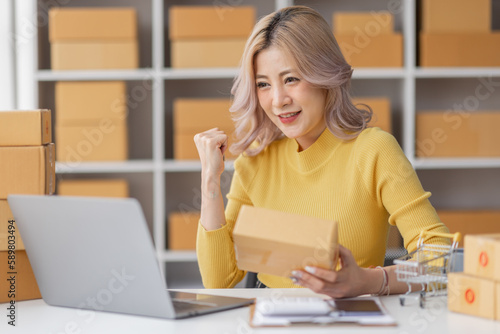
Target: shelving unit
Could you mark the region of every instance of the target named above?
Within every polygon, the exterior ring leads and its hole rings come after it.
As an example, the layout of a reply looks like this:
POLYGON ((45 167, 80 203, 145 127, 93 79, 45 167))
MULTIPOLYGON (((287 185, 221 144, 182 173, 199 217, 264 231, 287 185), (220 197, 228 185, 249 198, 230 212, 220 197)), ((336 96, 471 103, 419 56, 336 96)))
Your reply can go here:
MULTIPOLYGON (((197 276, 195 251, 170 251, 166 249, 166 218, 169 212, 182 206, 196 208, 198 199, 200 163, 196 161, 176 161, 172 159, 171 117, 172 113, 172 98, 176 96, 228 97, 232 80, 238 72, 236 68, 169 69, 168 10, 169 5, 208 4, 200 0, 178 1, 160 0, 141 1, 133 0, 95 0, 68 2, 68 6, 132 6, 138 9, 140 50, 140 68, 136 70, 50 71, 49 64, 48 22, 45 17, 48 0, 15 0, 16 27, 21 33, 17 45, 17 106, 21 109, 54 107, 54 82, 59 81, 125 80, 128 84, 130 125, 130 160, 125 162, 105 162, 57 163, 56 170, 59 178, 70 178, 116 174, 129 179, 131 186, 131 196, 138 198, 142 205, 153 235, 160 261, 197 276)), ((482 77, 500 77, 500 68, 420 68, 416 66, 417 46, 416 0, 393 1, 387 0, 298 0, 252 1, 248 0, 213 2, 213 6, 255 5, 259 17, 279 8, 294 4, 304 4, 316 9, 330 22, 333 10, 392 10, 395 16, 395 28, 404 34, 404 68, 365 68, 355 69, 352 83, 354 95, 363 96, 387 95, 391 100, 395 135, 409 159, 417 170, 425 188, 443 196, 458 196, 461 204, 466 194, 453 194, 435 186, 453 182, 450 178, 467 175, 473 178, 487 169, 486 175, 500 180, 500 158, 484 159, 450 159, 420 158, 415 156, 415 113, 422 108, 447 108, 446 104, 452 105, 454 86, 459 85, 459 93, 467 90, 467 82, 482 77), (434 80, 445 80, 436 90, 434 80), (434 104, 442 95, 446 95, 442 103, 434 104), (434 87, 427 90, 427 83, 434 87)), ((500 209, 500 203, 491 198, 499 198, 500 181, 493 181, 498 187, 492 190, 490 185, 466 183, 477 192, 487 191, 478 198, 483 199, 486 207, 500 209)), ((199 276, 188 282, 172 282, 167 275, 170 287, 200 286, 199 276)), ((232 162, 228 162, 223 176, 225 192, 228 190, 233 168, 232 162)), ((492 95, 486 106, 500 106, 500 87, 492 95)), ((433 204, 449 204, 450 198, 438 199, 433 204)), ((458 187, 464 191, 471 190, 458 187)))

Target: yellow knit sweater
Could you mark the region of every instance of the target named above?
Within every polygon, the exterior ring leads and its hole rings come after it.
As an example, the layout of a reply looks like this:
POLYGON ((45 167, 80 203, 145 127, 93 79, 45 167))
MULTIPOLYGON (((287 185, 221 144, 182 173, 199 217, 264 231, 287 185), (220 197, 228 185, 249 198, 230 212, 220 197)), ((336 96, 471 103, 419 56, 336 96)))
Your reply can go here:
MULTIPOLYGON (((389 224, 396 225, 404 238, 404 246, 409 252, 415 249, 420 231, 424 229, 447 233, 448 229, 440 220, 428 199, 431 194, 423 190, 416 173, 393 136, 377 128, 367 128, 355 139, 348 141, 339 140, 327 128, 314 144, 304 151, 298 152, 298 145, 295 140, 286 138, 274 142, 256 157, 240 156, 235 162, 235 169, 225 213, 226 225, 217 230, 207 231, 199 224, 197 240, 197 254, 204 287, 209 288, 233 288, 247 273, 239 270, 236 265, 232 233, 240 207, 244 204, 337 221, 339 222, 339 243, 351 250, 358 264, 363 267, 383 265, 389 224)), ((289 278, 258 274, 258 278, 267 286, 277 288, 297 287, 289 278)))

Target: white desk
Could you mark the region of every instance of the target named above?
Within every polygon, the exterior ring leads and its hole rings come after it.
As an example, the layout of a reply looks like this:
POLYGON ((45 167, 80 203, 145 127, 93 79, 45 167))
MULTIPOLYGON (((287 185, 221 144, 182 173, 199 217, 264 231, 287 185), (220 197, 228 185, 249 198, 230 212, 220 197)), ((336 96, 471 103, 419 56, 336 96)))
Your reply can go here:
MULTIPOLYGON (((381 297, 382 302, 391 314, 398 322, 398 327, 364 327, 344 326, 322 327, 268 328, 252 328, 248 326, 249 312, 248 307, 180 320, 170 320, 100 312, 80 311, 73 309, 50 306, 39 300, 17 302, 17 327, 7 325, 7 304, 0 304, 0 333, 46 334, 77 333, 107 334, 112 333, 142 333, 223 334, 314 333, 331 333, 335 332, 350 333, 396 333, 401 334, 414 333, 459 334, 500 333, 500 321, 492 321, 480 318, 449 312, 446 305, 446 297, 439 297, 429 300, 426 309, 420 309, 417 303, 401 307, 397 296, 381 297)), ((226 295, 251 298, 259 296, 270 295, 274 297, 280 296, 313 295, 310 290, 304 289, 219 289, 215 290, 181 290, 219 295, 226 295)))

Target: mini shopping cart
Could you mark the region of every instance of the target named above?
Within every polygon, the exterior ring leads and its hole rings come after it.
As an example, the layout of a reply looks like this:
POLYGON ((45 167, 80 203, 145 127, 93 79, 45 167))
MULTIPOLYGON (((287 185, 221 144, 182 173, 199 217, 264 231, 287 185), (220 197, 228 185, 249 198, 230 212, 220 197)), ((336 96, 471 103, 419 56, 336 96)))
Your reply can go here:
POLYGON ((395 260, 396 267, 397 281, 407 282, 408 288, 406 294, 400 295, 400 305, 404 306, 406 298, 413 297, 412 292, 412 284, 421 284, 420 294, 415 297, 419 299, 419 306, 423 308, 427 297, 439 296, 446 295, 447 273, 453 271, 454 263, 454 255, 461 237, 460 233, 451 234, 422 231, 419 236, 417 244, 417 250, 410 253, 395 260), (453 239, 451 245, 445 245, 429 244, 425 243, 425 236, 435 236, 453 239))

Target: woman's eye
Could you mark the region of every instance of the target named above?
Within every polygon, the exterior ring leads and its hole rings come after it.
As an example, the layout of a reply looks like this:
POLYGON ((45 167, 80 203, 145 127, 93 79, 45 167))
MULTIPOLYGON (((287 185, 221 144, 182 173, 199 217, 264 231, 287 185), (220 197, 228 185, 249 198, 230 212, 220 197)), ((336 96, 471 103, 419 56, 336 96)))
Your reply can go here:
POLYGON ((285 79, 285 83, 288 83, 295 82, 299 81, 299 79, 294 77, 289 77, 285 79))
POLYGON ((268 84, 264 82, 258 82, 257 84, 257 88, 263 88, 268 86, 268 84))

